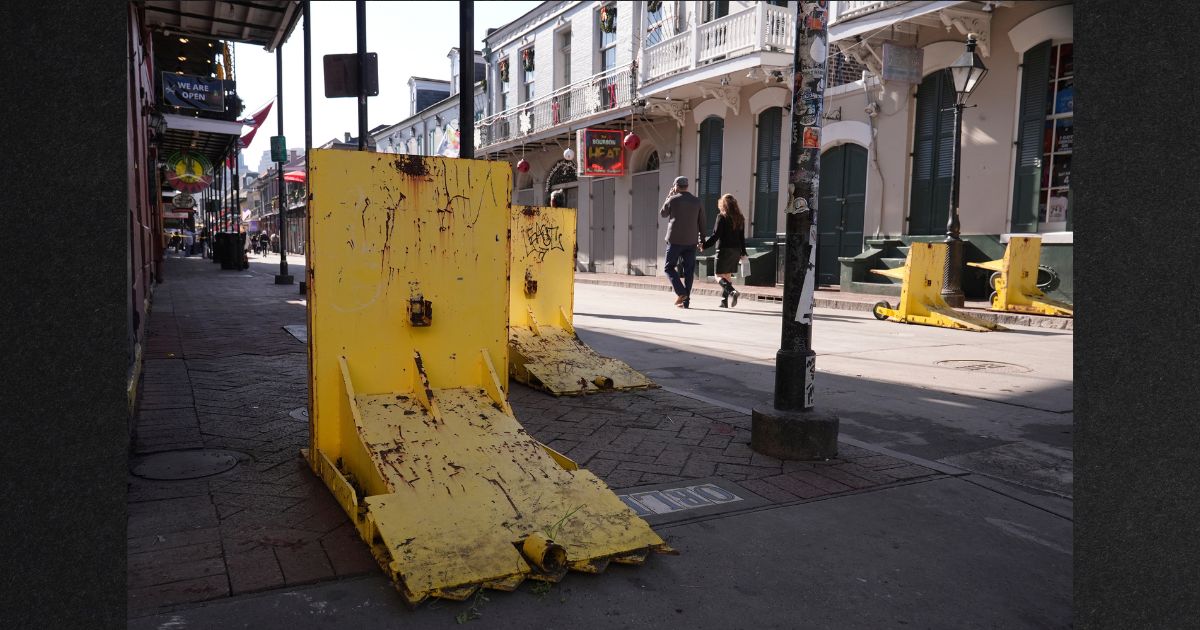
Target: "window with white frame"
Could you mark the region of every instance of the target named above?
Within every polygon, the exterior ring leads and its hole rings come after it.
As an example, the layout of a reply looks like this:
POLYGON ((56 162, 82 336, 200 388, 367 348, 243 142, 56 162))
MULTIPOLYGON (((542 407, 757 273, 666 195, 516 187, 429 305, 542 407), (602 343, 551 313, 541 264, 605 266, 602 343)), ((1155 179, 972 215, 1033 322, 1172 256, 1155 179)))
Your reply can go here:
POLYGON ((1073 46, 1070 42, 1051 46, 1050 70, 1047 82, 1047 96, 1046 119, 1043 140, 1043 171, 1039 194, 1039 225, 1044 226, 1044 230, 1065 230, 1069 220, 1069 183, 1073 141, 1073 46))
POLYGON ((1012 215, 1012 232, 1020 233, 1071 231, 1073 223, 1073 208, 1070 190, 1070 169, 1073 152, 1073 47, 1071 41, 1051 41, 1047 40, 1026 50, 1022 56, 1012 215))
POLYGON ((534 99, 535 95, 535 50, 532 46, 522 50, 520 54, 520 66, 522 81, 522 96, 523 102, 528 102, 534 99))
MULTIPOLYGON (((617 39, 616 14, 618 7, 617 3, 607 3, 600 8, 598 19, 599 36, 597 40, 599 73, 602 74, 616 68, 616 45, 617 39)), ((601 109, 609 109, 616 105, 615 93, 616 77, 609 76, 599 84, 601 109)))

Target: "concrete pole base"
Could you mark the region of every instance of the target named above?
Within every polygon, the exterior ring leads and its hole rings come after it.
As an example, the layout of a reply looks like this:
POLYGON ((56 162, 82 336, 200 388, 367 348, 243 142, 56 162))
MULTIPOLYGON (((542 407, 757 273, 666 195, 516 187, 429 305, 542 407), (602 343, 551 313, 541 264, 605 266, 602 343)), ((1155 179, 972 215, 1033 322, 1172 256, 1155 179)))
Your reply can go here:
POLYGON ((751 447, 755 452, 784 460, 823 460, 836 458, 838 449, 839 418, 834 414, 815 411, 801 412, 781 411, 773 408, 752 410, 751 447))
POLYGON ((274 278, 275 278, 275 285, 290 285, 294 283, 294 277, 291 275, 286 275, 276 274, 274 278))

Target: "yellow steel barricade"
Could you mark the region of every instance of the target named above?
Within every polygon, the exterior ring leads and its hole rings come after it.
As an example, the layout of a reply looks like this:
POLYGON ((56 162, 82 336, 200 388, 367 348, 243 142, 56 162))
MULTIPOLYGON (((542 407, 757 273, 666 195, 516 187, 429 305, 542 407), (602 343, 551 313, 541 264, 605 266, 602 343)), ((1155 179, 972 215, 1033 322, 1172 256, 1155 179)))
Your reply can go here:
POLYGON ((1073 306, 1046 297, 1036 284, 1040 259, 1041 238, 1034 236, 1013 236, 1010 240, 1002 259, 979 263, 967 264, 992 271, 990 282, 994 290, 991 300, 992 310, 999 311, 1030 313, 1043 315, 1073 317, 1073 306))
POLYGON ((309 330, 312 441, 304 456, 351 518, 363 540, 410 605, 432 596, 463 600, 480 587, 512 590, 527 577, 557 581, 568 569, 596 572, 610 561, 640 563, 651 550, 670 551, 659 537, 594 475, 537 442, 519 425, 507 401, 507 348, 510 169, 504 163, 330 150, 311 151, 309 330))
POLYGON ((874 305, 873 312, 878 319, 888 319, 899 322, 944 327, 983 332, 991 330, 1004 330, 1001 326, 960 312, 950 307, 941 296, 947 247, 946 243, 929 243, 915 242, 911 244, 905 266, 899 269, 870 270, 875 273, 901 279, 902 283, 901 297, 896 309, 890 308, 887 302, 880 302, 874 305))
POLYGON ((511 213, 511 280, 509 305, 510 329, 509 344, 512 375, 517 381, 560 395, 578 394, 608 390, 625 390, 657 387, 652 381, 623 362, 598 355, 577 337, 573 325, 573 296, 575 265, 576 210, 569 208, 513 206, 511 213))

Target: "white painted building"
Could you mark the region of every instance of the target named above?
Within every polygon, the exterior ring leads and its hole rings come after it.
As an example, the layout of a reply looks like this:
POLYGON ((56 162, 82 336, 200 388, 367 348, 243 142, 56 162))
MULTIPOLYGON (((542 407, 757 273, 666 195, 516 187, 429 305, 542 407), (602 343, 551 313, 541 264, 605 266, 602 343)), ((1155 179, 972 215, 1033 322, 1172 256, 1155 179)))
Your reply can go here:
MULTIPOLYGON (((564 188, 570 206, 579 208, 579 270, 647 275, 661 274, 665 224, 657 214, 674 177, 684 175, 692 181, 690 189, 705 202, 709 226, 715 222, 717 197, 726 192, 735 196, 749 221, 746 228, 753 259, 752 284, 775 284, 774 248, 786 195, 779 183, 785 180, 790 118, 785 109, 789 100, 795 3, 791 2, 545 2, 521 18, 492 32, 486 39, 492 115, 480 122, 476 143, 478 155, 513 163, 516 203, 547 204, 550 190, 564 188), (576 177, 576 163, 564 158, 564 149, 578 150, 575 131, 589 127, 633 131, 641 145, 626 154, 627 174, 615 177, 576 177), (617 9, 610 33, 600 14, 617 9), (522 157, 531 165, 526 173, 514 170, 522 157), (501 63, 508 64, 507 81, 501 77, 501 63)), ((845 58, 831 59, 831 85, 860 79, 861 67, 845 58)))

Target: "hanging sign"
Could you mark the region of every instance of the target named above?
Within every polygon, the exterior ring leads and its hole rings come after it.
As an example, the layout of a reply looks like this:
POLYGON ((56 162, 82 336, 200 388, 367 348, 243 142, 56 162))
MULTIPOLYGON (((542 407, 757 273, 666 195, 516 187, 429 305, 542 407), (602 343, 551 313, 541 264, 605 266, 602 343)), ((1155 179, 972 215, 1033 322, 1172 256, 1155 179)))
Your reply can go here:
POLYGON ((622 143, 623 131, 614 129, 584 129, 577 132, 579 167, 578 172, 580 176, 620 176, 625 174, 625 150, 622 143))
POLYGON ((220 80, 191 75, 180 75, 170 72, 162 72, 162 83, 165 103, 172 106, 206 111, 225 112, 223 81, 220 80))
POLYGON ((886 40, 883 44, 883 57, 882 78, 886 81, 894 81, 915 84, 921 83, 923 66, 923 49, 909 46, 903 46, 886 40))
POLYGON ((191 209, 195 207, 196 203, 195 197, 187 193, 181 192, 172 199, 172 206, 177 209, 191 209))
POLYGON ((182 193, 195 193, 203 191, 211 184, 213 179, 212 172, 213 168, 211 164, 202 154, 183 151, 178 151, 171 154, 166 160, 167 180, 171 186, 182 193))

